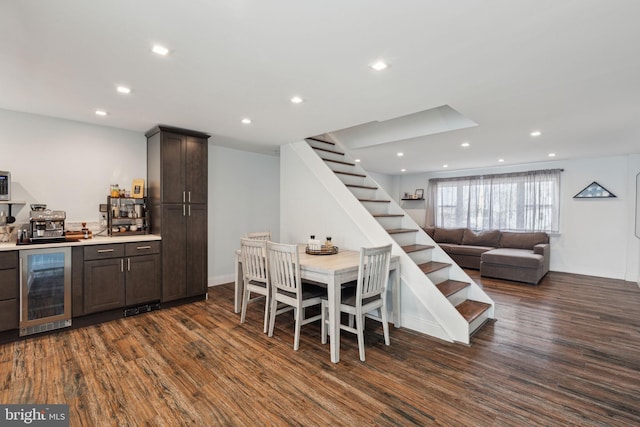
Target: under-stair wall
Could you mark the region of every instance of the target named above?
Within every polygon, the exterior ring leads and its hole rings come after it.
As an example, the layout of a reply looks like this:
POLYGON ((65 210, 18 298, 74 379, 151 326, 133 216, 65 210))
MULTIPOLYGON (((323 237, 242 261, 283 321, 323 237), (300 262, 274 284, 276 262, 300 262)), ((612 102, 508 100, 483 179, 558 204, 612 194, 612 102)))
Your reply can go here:
POLYGON ((485 315, 493 319, 493 302, 420 228, 360 167, 341 163, 345 157, 323 152, 322 159, 305 141, 281 146, 281 240, 289 242, 305 242, 312 233, 322 239, 326 236, 332 236, 334 244, 340 247, 355 249, 365 246, 393 243, 393 253, 401 257, 401 280, 399 317, 394 313, 394 322, 398 325, 445 340, 469 344, 471 334, 478 325, 470 325, 455 308, 454 304, 434 285, 445 280, 463 281, 471 283, 458 298, 469 298, 492 305, 485 315), (430 261, 452 263, 442 278, 437 271, 427 274, 417 266, 422 261, 430 261), (406 244, 433 245, 434 249, 409 255, 400 247, 406 244), (397 234, 393 237, 386 231, 390 229, 414 229, 405 237, 397 234), (336 162, 325 162, 333 156, 336 162))

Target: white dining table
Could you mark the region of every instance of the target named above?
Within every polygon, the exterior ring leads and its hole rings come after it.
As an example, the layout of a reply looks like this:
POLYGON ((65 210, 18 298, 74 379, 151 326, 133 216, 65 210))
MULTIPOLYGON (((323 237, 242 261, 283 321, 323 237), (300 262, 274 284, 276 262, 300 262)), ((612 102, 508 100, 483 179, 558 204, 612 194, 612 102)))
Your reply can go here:
MULTIPOLYGON (((301 275, 302 280, 309 280, 326 284, 328 293, 330 348, 331 361, 336 364, 340 359, 340 325, 339 321, 341 297, 341 285, 357 279, 359 266, 359 251, 340 249, 337 254, 329 255, 312 255, 305 253, 305 244, 299 244, 299 251, 301 275)), ((389 284, 391 288, 392 299, 391 303, 392 309, 392 319, 396 326, 399 326, 400 286, 400 264, 398 255, 392 255, 390 265, 390 273, 389 284)), ((241 308, 242 294, 243 290, 242 271, 239 249, 236 253, 236 265, 234 310, 237 314, 241 308)))

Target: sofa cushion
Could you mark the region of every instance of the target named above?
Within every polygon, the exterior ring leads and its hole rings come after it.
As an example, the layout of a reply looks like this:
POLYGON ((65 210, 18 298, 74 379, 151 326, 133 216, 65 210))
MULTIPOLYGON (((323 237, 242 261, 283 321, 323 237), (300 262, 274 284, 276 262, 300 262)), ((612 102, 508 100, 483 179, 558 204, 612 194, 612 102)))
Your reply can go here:
POLYGON ((463 234, 462 245, 480 246, 491 247, 498 247, 499 242, 500 238, 500 230, 489 230, 485 231, 475 232, 470 229, 465 229, 463 234))
POLYGON ((460 244, 462 240, 463 235, 465 228, 456 228, 450 229, 440 228, 436 228, 435 230, 433 239, 438 243, 447 243, 460 244))
POLYGON ((546 243, 550 242, 547 233, 541 232, 532 232, 528 233, 522 232, 502 232, 500 238, 499 247, 504 248, 529 249, 532 250, 536 244, 546 243))
POLYGON ((484 252, 481 256, 482 263, 501 264, 507 264, 513 266, 532 268, 538 268, 544 263, 544 257, 538 254, 534 254, 532 250, 505 248, 501 248, 484 252))
POLYGON ((433 239, 434 238, 435 228, 436 227, 422 227, 425 232, 433 239))
POLYGON ((450 244, 446 244, 448 247, 447 253, 460 255, 479 256, 483 253, 495 249, 495 247, 479 246, 456 245, 450 244))

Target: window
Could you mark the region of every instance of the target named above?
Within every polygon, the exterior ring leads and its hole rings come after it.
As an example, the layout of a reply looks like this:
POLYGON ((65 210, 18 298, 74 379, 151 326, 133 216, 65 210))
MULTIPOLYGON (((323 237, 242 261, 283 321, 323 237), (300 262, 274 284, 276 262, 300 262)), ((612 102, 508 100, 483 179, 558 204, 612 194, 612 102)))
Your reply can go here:
POLYGON ((439 227, 451 228, 462 227, 477 230, 495 229, 517 231, 536 231, 559 232, 559 203, 560 169, 516 173, 437 179, 431 179, 429 183, 430 196, 430 204, 433 208, 434 221, 427 221, 439 227))

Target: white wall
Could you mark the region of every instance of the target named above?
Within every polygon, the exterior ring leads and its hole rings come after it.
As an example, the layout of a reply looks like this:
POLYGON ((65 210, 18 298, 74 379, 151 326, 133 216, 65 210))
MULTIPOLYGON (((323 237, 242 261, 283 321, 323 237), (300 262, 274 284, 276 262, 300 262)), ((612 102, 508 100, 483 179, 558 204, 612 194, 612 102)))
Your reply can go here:
MULTIPOLYGON (((640 241, 634 236, 635 198, 635 176, 640 170, 640 155, 601 158, 565 160, 535 164, 467 171, 453 171, 437 173, 414 174, 398 176, 400 190, 396 197, 405 192, 412 192, 417 188, 426 188, 429 178, 508 172, 552 168, 564 168, 561 178, 561 204, 560 233, 551 237, 551 270, 555 271, 622 279, 635 282, 639 280, 639 265, 640 241), (616 199, 596 199, 592 200, 574 199, 572 197, 594 180, 616 195, 616 199)), ((426 205, 409 212, 419 224, 424 224, 426 205)), ((401 203, 406 210, 407 203, 401 203)))
MULTIPOLYGON (((146 138, 143 133, 5 110, 0 109, 0 169, 12 172, 12 199, 26 202, 25 206, 14 207, 18 222, 29 222, 29 203, 46 203, 50 208, 67 211, 67 222, 99 221, 99 203, 105 203, 111 183, 130 189, 133 178, 146 178, 146 138)), ((239 245, 239 238, 248 231, 271 230, 275 239, 279 238, 279 158, 215 146, 215 137, 209 141, 209 198, 208 227, 209 241, 208 258, 209 284, 215 284, 233 281, 233 252, 239 245)), ((7 210, 6 205, 0 205, 0 209, 7 210)))
POLYGON ((12 199, 26 202, 25 206, 15 206, 17 222, 29 222, 30 203, 46 203, 48 208, 67 211, 67 221, 99 221, 99 203, 106 203, 111 183, 130 190, 133 178, 146 178, 146 139, 142 133, 4 110, 0 109, 0 170, 10 171, 12 175, 12 199))
POLYGON ((253 153, 213 146, 209 144, 209 217, 209 247, 208 252, 209 264, 209 284, 213 285, 230 282, 234 279, 234 251, 239 248, 239 238, 252 231, 271 231, 273 240, 279 240, 280 231, 279 222, 280 213, 279 182, 279 157, 253 153))

